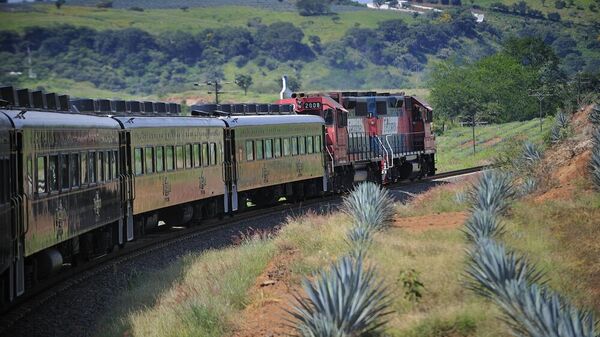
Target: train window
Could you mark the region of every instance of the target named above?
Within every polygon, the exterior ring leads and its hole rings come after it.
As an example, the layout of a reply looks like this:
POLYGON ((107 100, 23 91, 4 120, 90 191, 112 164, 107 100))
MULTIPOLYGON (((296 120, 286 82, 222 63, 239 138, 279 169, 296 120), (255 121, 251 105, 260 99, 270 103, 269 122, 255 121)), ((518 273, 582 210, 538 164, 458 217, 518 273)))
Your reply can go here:
POLYGON ((135 148, 134 151, 135 171, 135 175, 142 175, 143 173, 143 166, 142 149, 140 148, 135 148))
POLYGON ((203 166, 207 166, 209 165, 208 154, 208 143, 203 143, 202 146, 202 156, 203 166))
POLYGON ((194 167, 199 167, 201 166, 200 153, 200 144, 194 144, 193 147, 193 163, 194 167))
POLYGON ((387 102, 385 101, 377 101, 376 104, 376 110, 378 115, 382 115, 387 114, 387 102))
POLYGON ((109 156, 110 152, 108 150, 104 155, 104 160, 103 165, 104 163, 103 175, 104 181, 110 181, 111 179, 110 164, 110 160, 109 156))
POLYGON ((356 104, 355 115, 358 116, 366 116, 368 115, 367 102, 357 102, 356 104))
POLYGON ((274 141, 274 157, 281 157, 281 140, 280 138, 276 138, 274 141))
POLYGON ((100 182, 104 181, 106 176, 104 170, 104 152, 98 152, 96 153, 97 163, 97 181, 100 182))
POLYGON ((79 153, 75 153, 70 155, 69 166, 69 174, 71 178, 71 187, 78 187, 80 184, 80 173, 79 164, 80 164, 79 157, 79 153))
POLYGON ((263 159, 263 142, 262 140, 258 140, 254 143, 256 143, 256 159, 259 160, 263 159))
POLYGON ((58 168, 59 170, 58 156, 56 155, 51 155, 48 159, 48 188, 49 192, 57 191, 58 189, 58 168))
POLYGON ((266 159, 270 159, 273 157, 272 150, 272 141, 271 139, 267 139, 266 141, 265 139, 265 157, 266 159))
POLYGON ((111 161, 111 165, 112 179, 116 179, 119 177, 118 172, 118 167, 117 163, 118 153, 117 151, 112 151, 111 161))
POLYGON ((312 154, 314 152, 313 143, 313 138, 312 136, 308 136, 306 139, 306 143, 307 151, 308 154, 312 154))
POLYGON ((88 158, 88 172, 89 182, 91 183, 95 183, 96 181, 96 154, 95 152, 90 152, 88 158))
POLYGON ((255 160, 254 159, 254 150, 253 141, 248 140, 247 142, 246 140, 246 160, 249 161, 255 160))
POLYGON ((211 143, 210 146, 210 165, 216 165, 216 151, 217 153, 216 143, 211 143))
POLYGON ((167 146, 166 149, 166 168, 169 172, 170 171, 174 169, 174 147, 172 146, 167 146))
POLYGON ((347 126, 347 113, 342 111, 338 111, 338 127, 342 128, 347 126))
POLYGON ((292 137, 291 140, 291 144, 292 154, 293 156, 298 154, 298 141, 297 137, 292 137))
POLYGON ((88 182, 88 156, 86 152, 81 152, 80 165, 81 185, 86 185, 88 182))
POLYGON ((185 147, 185 153, 186 151, 185 160, 185 167, 187 168, 191 168, 192 166, 192 145, 190 144, 186 144, 185 147))
POLYGON ((36 179, 37 193, 45 193, 46 191, 46 160, 47 160, 45 156, 38 156, 37 159, 37 170, 36 179))
POLYGON ((290 150, 290 142, 289 138, 284 138, 283 141, 283 152, 284 156, 289 156, 291 151, 290 150))
POLYGON ((331 109, 327 109, 325 112, 324 119, 326 124, 328 125, 332 125, 333 123, 334 118, 333 114, 333 110, 331 109))
POLYGON ((69 163, 68 156, 69 155, 61 154, 59 158, 60 172, 60 182, 61 190, 67 190, 70 188, 69 177, 69 163))
POLYGON ((145 173, 148 174, 154 173, 154 148, 152 147, 147 147, 144 149, 145 159, 145 173))
POLYGON ((156 172, 163 172, 164 170, 164 158, 163 153, 164 149, 162 146, 158 146, 156 149, 156 172))
POLYGON ((299 154, 305 154, 306 152, 306 146, 305 137, 303 136, 299 137, 298 136, 299 154))
POLYGON ((177 148, 176 149, 175 153, 176 155, 176 168, 178 169, 182 169, 184 166, 184 152, 182 144, 175 147, 177 148))
POLYGON ((314 147, 315 145, 315 152, 320 154, 322 146, 321 141, 321 136, 317 135, 316 137, 315 135, 315 142, 314 147))

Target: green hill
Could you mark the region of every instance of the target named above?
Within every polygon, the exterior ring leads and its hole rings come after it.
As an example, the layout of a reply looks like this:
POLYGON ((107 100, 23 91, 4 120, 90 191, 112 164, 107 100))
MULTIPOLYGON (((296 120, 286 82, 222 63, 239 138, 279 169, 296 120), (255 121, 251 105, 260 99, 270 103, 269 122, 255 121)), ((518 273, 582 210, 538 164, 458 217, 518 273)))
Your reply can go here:
MULTIPOLYGON (((461 7, 430 4, 445 9, 444 13, 413 14, 346 6, 333 7, 335 14, 320 16, 300 16, 289 1, 262 0, 258 1, 230 0, 222 2, 207 1, 197 2, 182 0, 168 2, 151 0, 113 1, 113 8, 95 8, 96 0, 69 1, 61 9, 45 4, 0 6, 0 84, 14 84, 63 91, 82 96, 139 96, 166 97, 187 92, 191 95, 209 99, 206 90, 194 91, 193 82, 218 76, 232 82, 236 74, 249 74, 254 78, 248 94, 252 99, 269 100, 279 91, 278 79, 284 74, 290 75, 302 90, 394 88, 426 88, 432 62, 450 59, 466 64, 497 51, 503 39, 512 35, 539 35, 557 51, 566 74, 581 71, 594 72, 600 68, 600 28, 593 24, 597 13, 590 10, 591 0, 576 1, 567 8, 556 10, 553 3, 527 3, 527 8, 540 10, 545 18, 535 18, 515 12, 503 13, 489 9, 493 1, 472 2, 486 14, 484 23, 476 24, 466 3, 461 7), (8 75, 12 73, 27 74, 27 45, 31 49, 32 67, 38 78, 30 79, 23 75, 8 75), (547 13, 560 12, 563 21, 557 22, 546 19, 547 13)), ((225 96, 226 100, 248 100, 232 93, 225 96)), ((241 91, 234 84, 223 87, 227 91, 241 91)), ((503 1, 512 10, 514 1, 503 1)))

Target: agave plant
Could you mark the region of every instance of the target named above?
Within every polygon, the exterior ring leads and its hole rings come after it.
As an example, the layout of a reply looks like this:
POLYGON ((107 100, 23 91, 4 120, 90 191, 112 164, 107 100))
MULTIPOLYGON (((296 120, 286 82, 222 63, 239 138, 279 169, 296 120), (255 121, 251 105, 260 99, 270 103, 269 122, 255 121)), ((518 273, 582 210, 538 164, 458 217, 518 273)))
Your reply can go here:
POLYGON ((470 217, 466 222, 465 227, 463 231, 469 241, 474 242, 487 238, 494 238, 502 234, 504 230, 497 216, 491 212, 487 210, 476 209, 472 213, 470 217))
POLYGON ((362 336, 375 332, 384 324, 383 317, 389 313, 390 300, 388 291, 377 279, 374 269, 363 267, 362 257, 353 258, 346 256, 332 265, 329 271, 322 271, 315 275, 315 280, 311 282, 305 279, 302 285, 308 297, 296 297, 296 304, 290 312, 293 318, 291 322, 301 336, 306 337, 339 337, 362 336))
POLYGON ((529 165, 533 165, 537 163, 542 159, 543 153, 538 147, 538 146, 531 142, 528 141, 524 143, 523 148, 523 152, 522 156, 524 161, 529 165))
POLYGON ((387 225, 391 220, 394 213, 393 201, 388 192, 388 191, 373 183, 367 182, 359 185, 347 196, 344 199, 344 211, 351 216, 357 225, 376 230, 380 229, 387 225))
POLYGON ((600 147, 600 128, 597 128, 592 134, 592 141, 595 147, 600 147))
POLYGON ((529 285, 525 282, 510 279, 504 286, 502 296, 495 299, 501 310, 506 317, 506 321, 513 331, 514 335, 521 336, 544 337, 596 337, 595 328, 596 323, 593 317, 589 312, 577 310, 556 294, 536 284, 529 285))
POLYGON ((597 189, 600 189, 600 145, 595 145, 593 149, 592 150, 592 154, 590 162, 590 168, 592 180, 597 189))
POLYGON ((349 229, 347 234, 346 241, 350 247, 353 255, 359 255, 363 254, 369 248, 372 241, 373 230, 365 226, 356 225, 349 229))
POLYGON ((532 177, 526 177, 521 184, 519 188, 519 195, 524 196, 529 194, 536 190, 538 183, 536 179, 532 177))
POLYGON ((595 125, 598 126, 600 125, 600 105, 595 105, 597 106, 594 106, 590 113, 588 117, 590 122, 595 125))
POLYGON ((560 128, 563 129, 567 128, 569 124, 569 117, 563 112, 561 111, 557 113, 555 120, 555 125, 560 128))
POLYGON ((527 283, 540 281, 543 275, 533 267, 528 267, 525 259, 512 252, 507 252, 504 246, 489 238, 482 238, 476 242, 475 246, 468 252, 470 262, 467 267, 467 275, 469 275, 472 281, 468 286, 473 290, 481 295, 495 300, 504 296, 505 286, 508 281, 514 281, 527 283))
POLYGON ((483 172, 471 191, 471 199, 473 202, 473 209, 487 210, 494 214, 502 214, 508 207, 508 203, 515 193, 513 186, 512 179, 509 174, 492 170, 488 170, 483 172))

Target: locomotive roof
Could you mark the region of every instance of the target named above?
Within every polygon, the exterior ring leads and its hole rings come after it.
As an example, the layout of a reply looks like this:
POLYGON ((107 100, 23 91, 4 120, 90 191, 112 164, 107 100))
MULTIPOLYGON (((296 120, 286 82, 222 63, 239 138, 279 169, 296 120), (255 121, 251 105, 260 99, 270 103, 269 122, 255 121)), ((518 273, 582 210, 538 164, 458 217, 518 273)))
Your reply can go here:
POLYGON ((255 126, 270 125, 293 124, 304 124, 309 123, 320 124, 324 124, 323 118, 319 116, 309 115, 262 115, 258 116, 240 116, 222 117, 218 118, 225 121, 229 127, 233 128, 241 126, 255 126))
POLYGON ((25 110, 0 110, 0 112, 4 113, 13 124, 16 129, 33 128, 106 128, 120 128, 117 122, 109 118, 100 116, 54 112, 33 110, 29 111, 25 110))
POLYGON ((0 113, 0 129, 4 129, 8 128, 12 129, 12 124, 9 119, 5 114, 0 113))
POLYGON ((221 120, 214 118, 188 117, 180 116, 172 117, 164 116, 166 117, 134 116, 113 116, 113 118, 121 123, 125 129, 142 128, 180 127, 224 127, 225 123, 221 120))

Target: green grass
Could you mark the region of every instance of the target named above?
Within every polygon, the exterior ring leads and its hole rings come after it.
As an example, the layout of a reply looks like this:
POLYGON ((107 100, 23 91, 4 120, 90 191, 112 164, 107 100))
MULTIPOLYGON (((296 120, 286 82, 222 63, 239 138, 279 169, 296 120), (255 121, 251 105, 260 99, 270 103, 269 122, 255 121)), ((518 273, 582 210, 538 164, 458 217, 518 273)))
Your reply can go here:
POLYGON ((366 9, 339 13, 339 20, 334 21, 331 16, 305 17, 293 12, 274 12, 269 10, 242 6, 229 6, 202 8, 192 8, 186 11, 178 9, 155 9, 139 12, 122 9, 99 9, 92 7, 79 7, 66 5, 59 10, 52 5, 33 5, 33 12, 0 12, 0 29, 20 31, 27 27, 36 26, 49 26, 61 24, 68 24, 102 30, 111 29, 138 28, 155 34, 168 31, 179 30, 194 33, 209 28, 238 27, 247 27, 248 20, 259 17, 264 25, 279 21, 289 22, 304 29, 306 42, 309 35, 318 35, 323 43, 333 41, 342 37, 350 27, 375 28, 379 22, 400 17, 409 22, 414 19, 409 14, 386 11, 379 11, 366 9))
POLYGON ((493 159, 507 145, 507 141, 512 139, 519 138, 526 139, 536 143, 541 143, 544 138, 545 132, 552 124, 552 118, 545 118, 543 125, 544 132, 540 133, 539 126, 539 120, 533 120, 521 122, 514 122, 502 124, 495 124, 476 127, 475 131, 476 135, 476 145, 475 154, 473 154, 472 141, 472 129, 469 127, 462 127, 458 126, 447 130, 444 134, 436 138, 437 152, 437 164, 438 172, 445 172, 474 166, 491 164, 493 159))
POLYGON ((600 249, 598 238, 600 231, 598 224, 600 217, 600 194, 590 191, 588 178, 578 177, 575 183, 575 189, 571 195, 564 195, 559 199, 547 200, 540 202, 530 198, 516 202, 510 214, 505 220, 510 233, 505 237, 507 243, 514 248, 523 253, 544 272, 551 288, 566 296, 578 306, 592 309, 600 316, 600 267, 598 260, 600 249))

